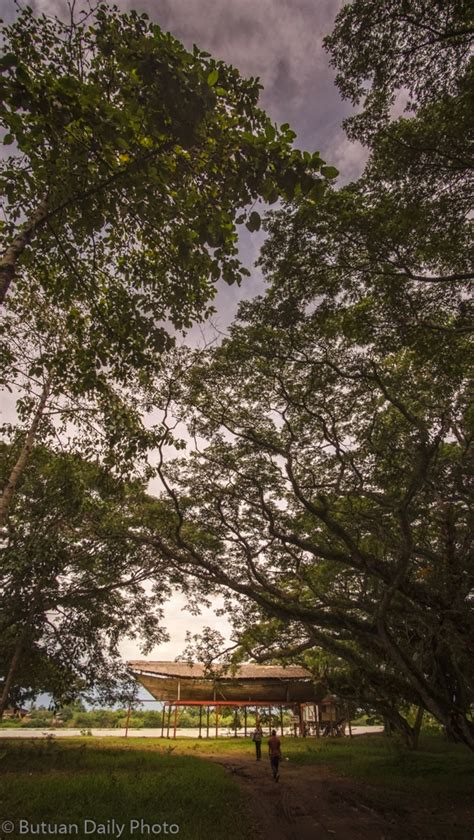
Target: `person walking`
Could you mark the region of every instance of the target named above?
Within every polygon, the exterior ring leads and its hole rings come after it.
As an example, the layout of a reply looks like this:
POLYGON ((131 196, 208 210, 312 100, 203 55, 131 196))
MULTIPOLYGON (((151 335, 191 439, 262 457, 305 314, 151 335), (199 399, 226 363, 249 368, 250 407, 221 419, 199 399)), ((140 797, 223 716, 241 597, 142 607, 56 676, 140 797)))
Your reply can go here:
POLYGON ((279 765, 281 758, 281 743, 276 734, 276 730, 272 730, 271 735, 268 741, 269 754, 273 777, 276 782, 279 780, 279 765))
POLYGON ((254 741, 256 750, 256 759, 257 761, 261 760, 261 746, 263 735, 262 728, 258 722, 252 736, 252 740, 254 741))

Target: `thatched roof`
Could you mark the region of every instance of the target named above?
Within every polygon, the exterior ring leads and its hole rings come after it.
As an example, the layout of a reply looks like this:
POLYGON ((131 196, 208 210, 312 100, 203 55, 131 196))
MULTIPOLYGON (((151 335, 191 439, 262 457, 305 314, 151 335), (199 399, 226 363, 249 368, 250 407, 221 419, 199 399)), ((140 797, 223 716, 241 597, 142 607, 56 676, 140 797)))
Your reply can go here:
MULTIPOLYGON (((282 680, 303 679, 312 679, 312 675, 307 669, 297 666, 288 666, 245 664, 237 667, 235 671, 231 669, 220 676, 221 679, 265 680, 272 679, 282 680)), ((204 665, 197 663, 139 660, 127 662, 133 672, 141 671, 152 674, 176 677, 183 679, 210 679, 209 673, 206 675, 204 665)))
POLYGON ((178 662, 136 660, 128 663, 137 680, 158 700, 222 701, 263 702, 268 701, 279 703, 314 701, 314 686, 311 673, 304 668, 297 666, 288 666, 244 664, 218 675, 214 678, 206 673, 203 664, 178 662))

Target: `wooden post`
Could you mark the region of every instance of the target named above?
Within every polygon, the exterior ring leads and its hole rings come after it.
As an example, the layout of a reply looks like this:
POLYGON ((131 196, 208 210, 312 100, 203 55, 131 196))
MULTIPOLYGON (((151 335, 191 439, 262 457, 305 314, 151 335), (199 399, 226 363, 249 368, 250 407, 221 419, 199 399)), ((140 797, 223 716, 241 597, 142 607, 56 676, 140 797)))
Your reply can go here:
POLYGON ((219 708, 217 704, 215 706, 215 718, 216 734, 216 738, 218 738, 218 728, 219 712, 219 708))
POLYGON ((269 717, 269 735, 271 735, 272 721, 271 707, 269 705, 268 709, 269 717))
POLYGON ((284 707, 280 706, 280 727, 282 737, 284 733, 283 713, 283 708, 284 707))
POLYGON ((170 702, 168 706, 167 723, 167 736, 168 740, 170 736, 169 732, 170 730, 171 714, 171 704, 170 702))
POLYGON ((127 738, 128 736, 129 723, 131 714, 131 703, 129 703, 127 716, 126 720, 125 735, 124 737, 127 738))
POLYGON ((304 734, 304 721, 303 710, 303 706, 300 702, 299 707, 299 711, 300 731, 301 738, 304 734))
POLYGON ((202 729, 202 713, 203 709, 202 704, 199 708, 199 738, 202 738, 201 727, 202 729))
POLYGON ((209 734, 210 716, 210 708, 208 704, 207 709, 207 738, 209 738, 209 734))
POLYGON ((320 717, 319 704, 315 704, 315 708, 316 728, 316 737, 319 738, 320 736, 320 717))
POLYGON ((244 736, 247 737, 247 705, 245 705, 244 710, 244 736))
POLYGON ((175 705, 174 722, 173 737, 175 740, 176 736, 177 725, 178 711, 178 705, 177 704, 175 705))
POLYGON ((165 715, 166 702, 163 703, 162 712, 162 721, 161 736, 163 739, 164 735, 165 715))
POLYGON ((238 706, 234 708, 234 736, 236 739, 237 735, 237 728, 238 708, 239 708, 238 706))
POLYGON ((346 706, 346 716, 348 725, 349 737, 352 738, 352 731, 350 715, 350 711, 348 706, 346 706))

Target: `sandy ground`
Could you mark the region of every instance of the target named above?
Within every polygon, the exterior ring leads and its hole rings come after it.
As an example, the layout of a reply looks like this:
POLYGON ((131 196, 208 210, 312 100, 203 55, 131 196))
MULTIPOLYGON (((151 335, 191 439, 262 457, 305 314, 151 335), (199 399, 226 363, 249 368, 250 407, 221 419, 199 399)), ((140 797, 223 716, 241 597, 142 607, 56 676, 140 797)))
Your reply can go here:
MULTIPOLYGON (((74 737, 82 735, 82 729, 54 728, 49 729, 15 728, 0 728, 0 738, 43 738, 53 734, 58 737, 74 737)), ((93 736, 102 737, 125 737, 125 729, 94 729, 90 730, 93 736)), ((129 737, 149 737, 156 738, 161 736, 161 729, 129 729, 129 737)), ((199 733, 197 728, 191 729, 177 728, 177 737, 184 737, 197 738, 199 733)), ((353 727, 353 734, 363 734, 381 732, 382 728, 377 726, 367 727, 353 727)), ((220 738, 226 736, 226 730, 219 731, 220 738)), ((214 737, 215 732, 212 728, 210 734, 210 738, 214 737)), ((228 737, 233 737, 233 732, 229 732, 228 737)), ((238 735, 244 737, 243 730, 238 735)), ((206 737, 205 730, 203 730, 203 738, 206 737)), ((248 738, 250 739, 250 728, 248 738)))
POLYGON ((252 840, 474 840, 474 805, 456 813, 438 805, 436 800, 430 798, 425 801, 394 791, 387 791, 339 777, 325 767, 297 766, 283 760, 278 783, 273 781, 268 760, 263 758, 261 762, 249 761, 248 757, 236 757, 210 756, 206 754, 206 758, 211 758, 226 768, 243 788, 254 829, 252 840))

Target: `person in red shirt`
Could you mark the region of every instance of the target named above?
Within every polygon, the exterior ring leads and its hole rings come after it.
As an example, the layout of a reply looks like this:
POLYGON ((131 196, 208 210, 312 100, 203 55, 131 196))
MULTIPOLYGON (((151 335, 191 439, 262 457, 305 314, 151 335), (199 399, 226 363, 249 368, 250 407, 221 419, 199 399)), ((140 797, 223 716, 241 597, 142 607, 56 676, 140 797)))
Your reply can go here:
POLYGON ((274 780, 277 782, 279 778, 279 765, 281 757, 281 743, 276 734, 276 730, 272 730, 271 736, 268 742, 270 761, 274 780))

